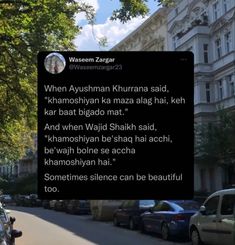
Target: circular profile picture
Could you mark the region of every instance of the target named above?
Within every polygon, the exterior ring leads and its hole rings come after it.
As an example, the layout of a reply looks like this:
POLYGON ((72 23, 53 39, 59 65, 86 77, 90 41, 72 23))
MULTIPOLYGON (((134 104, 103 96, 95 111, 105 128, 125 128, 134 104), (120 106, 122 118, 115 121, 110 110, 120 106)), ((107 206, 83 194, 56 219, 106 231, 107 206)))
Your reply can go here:
POLYGON ((46 56, 44 63, 45 68, 49 73, 53 74, 57 74, 61 73, 64 69, 66 64, 64 57, 60 54, 56 52, 54 52, 46 56))

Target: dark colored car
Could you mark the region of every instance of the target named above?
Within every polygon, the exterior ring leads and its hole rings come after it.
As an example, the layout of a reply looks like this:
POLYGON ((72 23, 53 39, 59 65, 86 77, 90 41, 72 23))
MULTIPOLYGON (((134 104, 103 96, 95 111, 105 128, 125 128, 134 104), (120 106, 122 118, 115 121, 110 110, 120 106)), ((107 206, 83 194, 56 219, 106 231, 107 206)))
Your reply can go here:
POLYGON ((31 194, 29 195, 31 202, 31 206, 34 207, 38 207, 42 206, 42 200, 39 199, 37 194, 31 194))
POLYGON ((43 200, 42 203, 42 207, 46 209, 50 209, 50 200, 43 200))
POLYGON ((87 200, 70 200, 67 204, 66 211, 67 213, 74 214, 90 214, 90 202, 87 200))
POLYGON ((25 197, 25 195, 16 195, 15 198, 15 202, 17 206, 23 206, 24 201, 25 197))
POLYGON ((31 207, 37 207, 42 206, 42 202, 39 198, 38 200, 38 196, 35 194, 30 194, 29 196, 25 196, 23 200, 22 201, 22 206, 31 207))
POLYGON ((55 204, 54 210, 55 209, 57 211, 66 211, 67 207, 69 201, 67 200, 57 200, 55 204))
POLYGON ((0 245, 14 245, 15 243, 15 238, 20 237, 22 236, 22 232, 17 230, 13 229, 13 225, 15 221, 15 218, 13 217, 9 217, 6 210, 1 206, 0 207, 0 245))
POLYGON ((149 211, 142 214, 140 228, 142 232, 152 232, 156 233, 161 234, 163 239, 167 240, 171 237, 178 236, 182 236, 187 237, 188 233, 190 217, 196 213, 199 208, 199 204, 197 202, 188 200, 184 201, 183 199, 178 201, 161 201, 149 211))
POLYGON ((127 225, 130 229, 134 230, 135 229, 139 226, 140 216, 143 213, 151 208, 156 204, 156 200, 127 200, 122 203, 122 205, 116 210, 115 211, 113 217, 113 221, 115 226, 123 225, 127 225))

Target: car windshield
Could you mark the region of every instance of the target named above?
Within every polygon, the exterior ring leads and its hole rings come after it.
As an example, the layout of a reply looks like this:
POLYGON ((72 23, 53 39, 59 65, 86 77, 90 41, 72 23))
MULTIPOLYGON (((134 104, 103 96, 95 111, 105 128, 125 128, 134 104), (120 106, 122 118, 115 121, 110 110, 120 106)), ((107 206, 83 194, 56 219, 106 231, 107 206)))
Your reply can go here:
POLYGON ((153 200, 140 200, 139 202, 139 206, 142 207, 153 207, 155 205, 155 201, 153 200))
POLYGON ((199 210, 200 206, 198 202, 194 201, 188 201, 180 200, 178 201, 173 201, 173 206, 176 205, 178 206, 178 210, 180 208, 182 210, 199 210))
POLYGON ((7 217, 5 212, 3 208, 0 208, 0 219, 4 222, 6 222, 7 221, 7 217))

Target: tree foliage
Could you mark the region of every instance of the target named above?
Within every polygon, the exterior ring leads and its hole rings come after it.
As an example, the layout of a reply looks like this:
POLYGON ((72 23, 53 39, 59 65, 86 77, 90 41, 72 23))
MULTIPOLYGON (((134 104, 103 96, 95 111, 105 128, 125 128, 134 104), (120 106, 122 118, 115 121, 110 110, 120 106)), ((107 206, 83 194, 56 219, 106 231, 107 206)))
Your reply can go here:
POLYGON ((235 157, 235 112, 228 112, 221 110, 218 116, 218 120, 213 122, 201 124, 195 127, 195 152, 196 160, 205 164, 220 164, 226 166, 233 164, 235 157))
POLYGON ((13 195, 19 194, 23 194, 28 195, 33 193, 37 193, 37 175, 35 174, 31 174, 31 175, 24 177, 18 178, 14 181, 9 180, 9 179, 0 178, 0 194, 3 193, 7 193, 13 195))
MULTIPOLYGON (((120 0, 121 7, 118 9, 113 11, 113 16, 112 14, 111 20, 115 20, 117 19, 122 20, 120 21, 124 23, 126 22, 132 18, 135 17, 140 16, 144 17, 147 13, 148 15, 149 9, 147 5, 148 1, 149 0, 120 0)), ((177 0, 154 0, 156 1, 156 5, 160 5, 167 6, 169 7, 174 5, 176 1, 177 0)))
POLYGON ((37 52, 44 50, 74 50, 73 40, 80 29, 75 24, 75 14, 82 11, 86 13, 87 18, 91 21, 94 17, 94 10, 91 6, 71 0, 9 0, 7 1, 0 1, 0 159, 14 159, 23 155, 26 148, 32 145, 32 134, 36 131, 37 85, 37 70, 36 66, 37 60, 37 52))
MULTIPOLYGON (((74 50, 73 40, 80 30, 75 21, 75 14, 81 12, 85 12, 87 20, 90 24, 94 24, 95 16, 95 12, 93 7, 86 4, 79 0, 0 0, 0 163, 5 159, 14 159, 18 158, 24 154, 26 148, 32 146, 32 136, 36 131, 37 119, 36 115, 37 101, 37 70, 36 66, 37 58, 37 52, 45 50, 74 50)), ((143 16, 148 12, 147 4, 148 0, 120 0, 121 8, 114 11, 112 19, 119 19, 123 22, 140 15, 143 16)), ((157 0, 156 4, 160 3, 167 4, 175 0, 157 0)), ((104 46, 107 40, 101 38, 98 43, 104 46)))

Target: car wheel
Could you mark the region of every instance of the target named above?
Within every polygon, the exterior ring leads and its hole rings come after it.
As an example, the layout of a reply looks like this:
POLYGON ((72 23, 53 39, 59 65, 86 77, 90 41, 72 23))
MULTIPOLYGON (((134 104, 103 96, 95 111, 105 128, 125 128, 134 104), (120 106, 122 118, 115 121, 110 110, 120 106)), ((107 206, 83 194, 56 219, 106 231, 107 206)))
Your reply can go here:
POLYGON ((168 240, 169 238, 169 229, 166 223, 164 223, 162 224, 161 233, 162 237, 164 240, 168 240))
POLYGON ((191 235, 192 245, 202 245, 203 244, 200 237, 198 230, 195 228, 193 228, 191 232, 191 235))
POLYGON ((135 230, 136 228, 136 226, 132 217, 131 219, 130 217, 129 222, 129 229, 131 230, 135 230))
POLYGON ((115 215, 113 219, 113 223, 115 226, 119 226, 120 224, 118 221, 117 217, 115 215))

